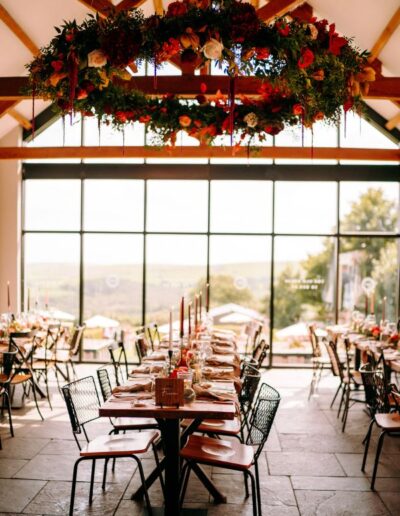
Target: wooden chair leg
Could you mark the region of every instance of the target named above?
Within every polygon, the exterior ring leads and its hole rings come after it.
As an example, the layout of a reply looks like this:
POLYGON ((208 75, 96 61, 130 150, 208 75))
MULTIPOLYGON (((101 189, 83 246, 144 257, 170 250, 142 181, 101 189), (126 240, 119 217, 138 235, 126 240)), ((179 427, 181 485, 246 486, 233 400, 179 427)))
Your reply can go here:
POLYGON ((371 483, 371 490, 374 490, 375 483, 378 466, 379 462, 379 458, 381 453, 384 438, 386 434, 385 430, 382 430, 382 431, 379 437, 377 448, 374 465, 371 483))

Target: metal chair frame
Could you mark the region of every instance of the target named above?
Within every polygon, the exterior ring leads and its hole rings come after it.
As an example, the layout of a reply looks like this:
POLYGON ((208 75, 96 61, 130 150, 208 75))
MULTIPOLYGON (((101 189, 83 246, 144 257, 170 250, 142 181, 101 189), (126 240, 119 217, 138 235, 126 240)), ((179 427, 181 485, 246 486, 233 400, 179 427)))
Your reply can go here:
MULTIPOLYGON (((98 412, 100 405, 100 401, 94 378, 89 376, 70 383, 62 387, 62 392, 66 403, 74 437, 78 447, 81 451, 81 445, 77 436, 83 435, 87 443, 90 441, 85 426, 89 423, 100 418, 98 412)), ((114 455, 99 455, 101 454, 88 457, 79 457, 74 464, 69 515, 73 516, 76 484, 78 469, 79 464, 83 461, 92 461, 91 476, 89 494, 89 505, 92 505, 96 460, 104 460, 104 465, 102 485, 103 492, 105 489, 108 463, 110 459, 119 458, 132 458, 137 463, 142 485, 148 512, 151 516, 152 511, 142 464, 140 459, 135 455, 130 454, 122 455, 118 454, 114 455)), ((159 466, 158 456, 153 442, 152 446, 157 466, 159 466)), ((109 433, 110 435, 116 433, 114 428, 109 433)))
POLYGON ((116 341, 108 346, 108 350, 110 355, 111 362, 114 369, 114 373, 115 377, 116 385, 121 386, 128 378, 129 374, 129 370, 127 356, 124 343, 123 341, 116 341))
MULTIPOLYGON (((11 346, 9 351, 0 352, 3 358, 2 362, 0 362, 0 370, 5 377, 0 383, 0 397, 2 398, 1 415, 3 416, 4 407, 6 406, 8 414, 9 422, 10 433, 12 437, 14 437, 14 433, 12 420, 12 416, 10 394, 10 383, 12 375, 13 364, 18 351, 15 346, 11 346)), ((2 449, 1 436, 0 434, 0 450, 2 449)))

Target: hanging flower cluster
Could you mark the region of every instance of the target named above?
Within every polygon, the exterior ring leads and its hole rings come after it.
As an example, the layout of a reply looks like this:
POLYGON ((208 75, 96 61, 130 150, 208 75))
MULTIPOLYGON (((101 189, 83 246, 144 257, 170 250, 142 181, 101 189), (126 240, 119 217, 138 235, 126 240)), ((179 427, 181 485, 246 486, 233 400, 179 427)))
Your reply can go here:
POLYGON ((85 116, 96 116, 100 120, 118 127, 138 121, 145 124, 165 144, 174 144, 178 130, 182 130, 210 145, 217 136, 231 134, 236 142, 256 135, 262 140, 268 134, 276 134, 289 125, 301 124, 309 128, 317 120, 337 121, 341 110, 359 110, 362 96, 375 73, 367 64, 367 53, 355 49, 349 39, 338 35, 333 24, 314 18, 308 21, 280 18, 268 25, 261 20, 252 4, 233 0, 210 2, 202 0, 185 0, 172 2, 164 15, 154 15, 146 18, 138 8, 117 13, 113 12, 105 19, 91 16, 80 25, 73 21, 64 24, 47 47, 28 65, 31 93, 53 101, 61 114, 80 112, 85 116), (210 63, 224 70, 231 78, 231 93, 208 92, 205 83, 194 99, 186 100, 170 95, 160 98, 133 91, 128 83, 140 64, 146 63, 155 70, 168 60, 198 68, 210 63), (237 76, 250 76, 262 79, 258 95, 250 97, 235 95, 234 81, 237 76))

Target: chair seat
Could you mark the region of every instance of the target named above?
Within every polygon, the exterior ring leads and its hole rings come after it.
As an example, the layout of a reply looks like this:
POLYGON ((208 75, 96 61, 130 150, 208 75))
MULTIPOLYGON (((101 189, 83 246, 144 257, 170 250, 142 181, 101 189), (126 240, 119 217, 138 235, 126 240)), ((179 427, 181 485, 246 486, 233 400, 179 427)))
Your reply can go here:
MULTIPOLYGON (((196 432, 208 433, 219 434, 217 435, 235 436, 239 434, 241 425, 239 418, 235 416, 235 419, 231 420, 206 419, 199 426, 196 430, 196 432)), ((186 427, 190 424, 191 420, 186 419, 182 421, 182 426, 186 427)))
POLYGON ((224 467, 230 469, 244 471, 251 467, 254 457, 253 447, 242 444, 237 441, 231 441, 211 438, 192 434, 189 438, 185 447, 181 450, 180 455, 185 459, 209 465, 224 467))
POLYGON ((130 418, 120 417, 118 418, 111 418, 111 422, 115 429, 123 431, 124 430, 129 430, 150 429, 154 429, 158 427, 157 421, 152 418, 130 418))
POLYGON ((389 413, 385 414, 375 414, 375 420, 378 426, 385 430, 392 431, 400 431, 400 413, 389 413))
POLYGON ((158 437, 158 433, 155 431, 151 431, 147 432, 141 432, 134 435, 133 434, 125 435, 103 435, 98 437, 91 441, 80 451, 80 455, 85 457, 106 456, 128 456, 146 452, 153 441, 158 437))
POLYGON ((33 376, 29 373, 26 374, 22 373, 14 376, 11 380, 11 384, 13 384, 14 385, 23 383, 31 379, 32 377, 33 376))

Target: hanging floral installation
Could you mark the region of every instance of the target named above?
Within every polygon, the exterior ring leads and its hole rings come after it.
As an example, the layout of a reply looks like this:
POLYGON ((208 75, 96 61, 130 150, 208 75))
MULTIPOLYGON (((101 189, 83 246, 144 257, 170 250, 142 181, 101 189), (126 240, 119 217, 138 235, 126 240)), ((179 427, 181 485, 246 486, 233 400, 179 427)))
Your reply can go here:
POLYGON ((280 18, 269 24, 264 23, 250 3, 228 0, 215 1, 210 4, 201 0, 186 0, 172 2, 164 14, 145 17, 139 9, 111 13, 107 18, 90 16, 81 24, 71 21, 56 29, 57 35, 29 65, 30 93, 52 101, 62 115, 79 112, 84 116, 96 116, 98 120, 120 128, 135 122, 145 123, 159 144, 174 145, 177 133, 181 130, 207 144, 212 144, 219 135, 230 135, 233 143, 250 142, 256 136, 260 143, 268 135, 275 135, 286 127, 298 124, 309 128, 318 120, 336 123, 342 110, 361 110, 361 97, 374 77, 374 71, 367 63, 368 53, 360 51, 352 45, 351 39, 337 35, 334 24, 314 18, 306 22, 296 19, 280 18), (231 78, 229 92, 208 92, 205 82, 193 100, 170 94, 160 97, 133 90, 129 82, 139 66, 145 63, 154 71, 154 93, 157 93, 156 70, 170 59, 197 69, 210 63, 219 67, 231 78), (260 78, 258 95, 246 96, 235 93, 235 78, 241 76, 260 78))

